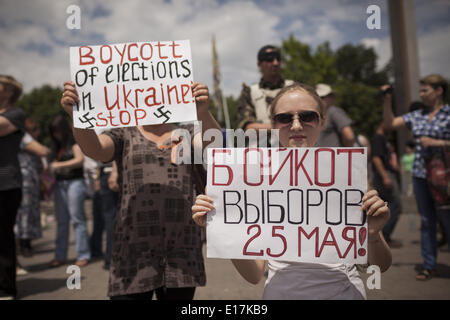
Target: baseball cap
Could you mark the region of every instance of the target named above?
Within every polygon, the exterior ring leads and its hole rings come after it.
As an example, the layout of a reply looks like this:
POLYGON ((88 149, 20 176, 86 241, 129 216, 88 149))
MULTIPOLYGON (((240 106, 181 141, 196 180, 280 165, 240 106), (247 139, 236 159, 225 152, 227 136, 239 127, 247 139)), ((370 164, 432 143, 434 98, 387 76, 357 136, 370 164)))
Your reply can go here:
POLYGON ((320 84, 317 84, 315 89, 318 96, 322 98, 329 95, 330 94, 334 93, 334 92, 330 86, 326 84, 318 83, 320 84))

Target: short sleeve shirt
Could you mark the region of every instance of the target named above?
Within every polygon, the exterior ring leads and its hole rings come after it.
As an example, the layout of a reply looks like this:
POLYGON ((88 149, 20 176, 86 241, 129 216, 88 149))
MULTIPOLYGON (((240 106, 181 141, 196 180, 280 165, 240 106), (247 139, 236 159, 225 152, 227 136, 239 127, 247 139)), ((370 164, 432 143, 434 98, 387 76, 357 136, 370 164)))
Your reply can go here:
POLYGON ((415 141, 415 155, 412 173, 413 177, 426 178, 426 172, 424 159, 429 151, 421 145, 420 140, 421 137, 425 136, 436 139, 445 140, 450 140, 450 106, 447 104, 442 107, 431 121, 429 119, 429 112, 426 110, 417 110, 406 114, 402 116, 405 123, 408 128, 412 133, 415 141))
POLYGON ((25 114, 21 109, 12 107, 0 114, 0 116, 4 117, 10 121, 17 129, 16 131, 0 138, 0 148, 2 155, 0 158, 0 191, 16 189, 22 187, 22 179, 19 161, 18 158, 18 154, 20 150, 20 146, 25 130, 25 114))
POLYGON ((335 106, 328 107, 326 114, 325 126, 322 131, 316 144, 317 147, 341 147, 342 143, 340 133, 343 128, 352 124, 351 119, 347 115, 344 110, 335 106))
MULTIPOLYGON (((192 181, 192 166, 183 164, 177 165, 171 164, 171 148, 160 149, 155 143, 146 139, 136 127, 113 129, 104 133, 113 139, 115 147, 114 159, 118 165, 120 193, 113 240, 108 295, 113 296, 147 292, 163 286, 170 288, 204 286, 206 281, 202 252, 201 228, 193 222, 191 208, 193 204, 194 188, 192 181)), ((191 125, 190 132, 192 138, 193 131, 191 125)))

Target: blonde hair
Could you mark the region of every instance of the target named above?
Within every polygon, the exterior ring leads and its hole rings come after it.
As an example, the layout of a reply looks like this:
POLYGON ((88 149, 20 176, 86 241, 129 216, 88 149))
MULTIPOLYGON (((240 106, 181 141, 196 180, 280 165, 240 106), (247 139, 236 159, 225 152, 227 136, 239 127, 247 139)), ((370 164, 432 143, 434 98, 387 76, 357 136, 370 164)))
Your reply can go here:
POLYGON ((23 89, 22 84, 17 81, 14 77, 7 75, 0 75, 0 83, 2 83, 6 88, 11 90, 13 91, 13 95, 11 97, 9 103, 13 104, 19 99, 22 93, 23 89))
POLYGON ((294 91, 300 91, 305 92, 308 94, 316 101, 319 108, 319 113, 321 118, 324 119, 325 107, 321 98, 317 94, 315 90, 311 86, 301 83, 295 82, 291 85, 287 86, 280 90, 280 91, 275 97, 270 106, 270 116, 272 123, 275 115, 275 109, 278 102, 282 96, 289 92, 294 91))

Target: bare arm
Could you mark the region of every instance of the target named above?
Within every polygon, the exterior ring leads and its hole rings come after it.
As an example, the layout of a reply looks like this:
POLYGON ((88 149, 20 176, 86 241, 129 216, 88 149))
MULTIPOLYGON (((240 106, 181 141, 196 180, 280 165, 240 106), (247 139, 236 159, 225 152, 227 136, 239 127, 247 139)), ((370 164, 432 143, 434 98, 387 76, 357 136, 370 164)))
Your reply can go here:
POLYGON ((73 153, 74 157, 72 159, 65 161, 56 161, 52 162, 51 166, 54 170, 72 168, 79 168, 83 166, 84 158, 84 156, 80 148, 76 143, 72 148, 73 153))
POLYGON ((51 150, 47 147, 41 144, 35 140, 33 140, 24 147, 24 150, 33 154, 34 154, 39 157, 45 157, 49 155, 50 151, 51 150))
POLYGON ((392 257, 390 249, 383 236, 380 231, 376 237, 372 237, 368 239, 368 263, 371 265, 375 265, 379 266, 381 272, 386 272, 392 263, 392 257))
POLYGON ((2 116, 0 116, 0 137, 3 137, 8 135, 18 130, 18 128, 9 121, 6 117, 2 116))
POLYGON ((118 170, 117 165, 115 161, 113 161, 112 164, 112 170, 108 179, 108 185, 109 189, 115 192, 117 192, 119 191, 118 178, 118 170))
POLYGON ((383 96, 383 126, 386 131, 396 130, 404 128, 408 128, 407 127, 402 117, 394 117, 394 115, 392 111, 392 95, 388 93, 383 96))
POLYGON ((264 273, 265 265, 265 260, 254 260, 236 259, 232 259, 232 263, 243 278, 252 284, 258 284, 263 277, 264 273))
POLYGON ((370 190, 364 195, 363 200, 362 210, 367 210, 368 228, 368 263, 372 265, 378 265, 382 273, 390 267, 392 261, 392 256, 389 247, 383 237, 381 231, 385 224, 388 220, 390 215, 390 211, 384 201, 378 197, 378 192, 375 190, 370 190))
MULTIPOLYGON (((196 99, 197 111, 197 117, 200 122, 201 120, 202 128, 202 136, 209 129, 214 129, 221 130, 220 126, 212 115, 208 110, 209 106, 209 94, 208 87, 201 83, 194 83, 192 86, 193 95, 196 99)), ((203 149, 209 144, 208 141, 203 141, 202 145, 203 149)))
POLYGON ((425 148, 432 147, 450 147, 450 140, 435 139, 430 137, 424 136, 420 138, 420 142, 425 148))
POLYGON ((355 136, 353 131, 351 127, 349 126, 345 126, 341 131, 341 136, 342 142, 344 147, 353 147, 355 142, 355 136))
MULTIPOLYGON (((93 159, 105 162, 111 161, 114 155, 114 143, 111 138, 106 135, 97 136, 94 130, 86 129, 73 128, 73 133, 77 142, 84 154, 93 159)), ((63 108, 73 120, 73 106, 79 102, 78 94, 74 83, 67 80, 64 84, 64 89, 63 96, 61 100, 61 104, 63 108)))

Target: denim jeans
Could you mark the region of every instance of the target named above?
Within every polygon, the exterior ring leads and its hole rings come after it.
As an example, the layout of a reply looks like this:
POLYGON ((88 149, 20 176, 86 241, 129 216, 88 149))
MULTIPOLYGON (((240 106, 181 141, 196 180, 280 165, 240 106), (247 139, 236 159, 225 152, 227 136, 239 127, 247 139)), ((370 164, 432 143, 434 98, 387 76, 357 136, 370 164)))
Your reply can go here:
POLYGON ((110 263, 114 225, 117 207, 118 193, 111 190, 108 185, 109 173, 100 173, 100 190, 95 193, 93 199, 94 230, 91 239, 91 249, 93 253, 95 252, 98 257, 102 252, 102 236, 104 230, 106 233, 106 247, 104 256, 105 258, 105 265, 109 265, 110 263))
POLYGON ((55 259, 65 261, 67 257, 70 230, 69 223, 71 220, 75 233, 75 249, 77 256, 77 260, 90 259, 91 255, 89 246, 87 226, 84 209, 84 204, 86 188, 85 181, 81 178, 70 180, 60 180, 56 182, 54 191, 55 213, 57 221, 57 229, 55 255, 55 259))
POLYGON ((424 268, 432 270, 436 268, 437 252, 437 213, 440 216, 443 226, 446 230, 447 234, 449 234, 450 224, 450 214, 449 210, 436 210, 435 204, 430 191, 427 180, 421 178, 413 177, 413 181, 414 193, 416 198, 418 210, 421 217, 421 252, 424 263, 424 268))

